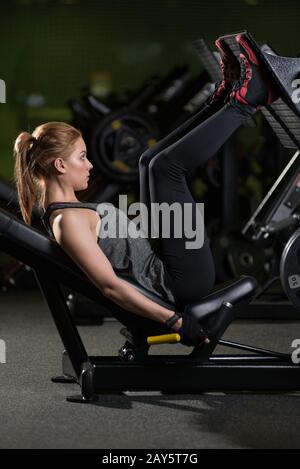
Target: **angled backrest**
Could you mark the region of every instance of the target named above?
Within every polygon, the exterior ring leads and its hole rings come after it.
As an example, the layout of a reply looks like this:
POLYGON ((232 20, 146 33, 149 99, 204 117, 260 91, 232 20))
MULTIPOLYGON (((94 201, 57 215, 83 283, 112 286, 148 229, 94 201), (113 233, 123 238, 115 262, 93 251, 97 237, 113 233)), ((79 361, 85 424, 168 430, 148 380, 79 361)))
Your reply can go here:
MULTIPOLYGON (((56 242, 37 229, 27 225, 16 217, 3 209, 0 209, 0 249, 31 267, 36 271, 44 272, 50 278, 90 298, 100 304, 110 307, 115 304, 101 294, 100 290, 90 282, 88 278, 56 242)), ((140 286, 133 280, 127 277, 121 277, 152 300, 166 307, 170 308, 171 304, 165 301, 158 296, 140 286)))
MULTIPOLYGON (((51 313, 62 341, 70 359, 74 372, 79 380, 82 368, 88 360, 88 355, 69 310, 61 288, 62 284, 79 293, 110 309, 118 320, 123 323, 130 316, 131 325, 133 315, 102 295, 99 289, 91 283, 87 277, 73 262, 56 242, 45 235, 37 229, 27 225, 14 216, 0 208, 0 249, 28 265, 34 269, 42 293, 51 313)), ((130 279, 121 277, 135 288, 154 301, 169 309, 174 309, 174 305, 164 301, 159 297, 146 290, 130 279)), ((145 319, 136 317, 136 321, 145 319)))

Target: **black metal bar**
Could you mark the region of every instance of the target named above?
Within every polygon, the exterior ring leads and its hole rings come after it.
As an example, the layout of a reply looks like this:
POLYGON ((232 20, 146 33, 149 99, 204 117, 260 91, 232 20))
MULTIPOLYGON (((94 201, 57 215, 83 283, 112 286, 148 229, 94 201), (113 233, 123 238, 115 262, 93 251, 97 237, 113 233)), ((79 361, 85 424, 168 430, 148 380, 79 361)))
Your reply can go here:
POLYGON ((47 273, 40 270, 36 270, 35 273, 37 281, 43 294, 45 300, 48 305, 62 341, 67 352, 77 378, 79 379, 81 372, 81 367, 84 362, 88 361, 88 355, 74 323, 70 312, 63 295, 60 285, 51 278, 47 273))
POLYGON ((105 391, 121 390, 157 390, 173 392, 178 391, 184 392, 191 391, 198 392, 214 390, 300 390, 300 366, 278 359, 274 362, 264 362, 253 360, 248 363, 244 363, 244 359, 236 359, 228 357, 224 359, 210 360, 205 363, 189 365, 188 364, 169 361, 165 363, 155 363, 155 366, 151 365, 121 363, 116 361, 103 363, 93 362, 94 370, 94 390, 95 394, 105 391))
POLYGON ((206 344, 202 343, 200 347, 195 347, 189 356, 189 357, 193 358, 197 358, 202 361, 207 359, 211 356, 225 331, 234 318, 234 310, 233 306, 228 302, 222 303, 222 305, 218 312, 217 311, 216 317, 212 317, 207 329, 209 331, 210 343, 206 344))
POLYGON ((218 341, 219 345, 222 345, 226 347, 234 348, 252 352, 259 353, 263 355, 276 357, 284 359, 291 360, 291 355, 285 353, 273 351, 266 349, 261 348, 247 345, 234 342, 228 341, 221 339, 218 341))
MULTIPOLYGON (((148 355, 146 361, 138 363, 148 366, 159 362, 160 365, 179 364, 183 364, 190 367, 194 365, 220 364, 225 365, 234 363, 238 363, 239 365, 252 363, 254 365, 263 363, 274 363, 278 364, 283 363, 286 365, 286 361, 274 356, 241 354, 231 355, 224 354, 220 355, 215 355, 208 357, 206 361, 201 360, 192 360, 186 355, 148 355)), ((90 356, 89 359, 93 364, 110 365, 113 363, 116 365, 122 366, 123 364, 117 356, 90 356)), ((130 364, 134 366, 135 362, 130 364)), ((130 362, 123 362, 128 364, 130 362)))
MULTIPOLYGON (((120 362, 119 358, 115 356, 89 356, 89 366, 93 371, 92 376, 87 376, 86 382, 83 374, 83 388, 91 388, 92 392, 88 395, 92 401, 96 399, 97 394, 110 392, 155 390, 169 392, 200 392, 216 390, 225 391, 231 390, 242 391, 269 390, 277 391, 300 390, 300 366, 274 356, 238 355, 218 355, 210 357, 206 362, 190 362, 185 355, 165 355, 148 357, 147 362, 139 363, 120 362)), ((62 363, 66 366, 65 372, 70 372, 70 365, 66 356, 62 363)), ((76 402, 86 401, 86 396, 77 396, 76 402)))

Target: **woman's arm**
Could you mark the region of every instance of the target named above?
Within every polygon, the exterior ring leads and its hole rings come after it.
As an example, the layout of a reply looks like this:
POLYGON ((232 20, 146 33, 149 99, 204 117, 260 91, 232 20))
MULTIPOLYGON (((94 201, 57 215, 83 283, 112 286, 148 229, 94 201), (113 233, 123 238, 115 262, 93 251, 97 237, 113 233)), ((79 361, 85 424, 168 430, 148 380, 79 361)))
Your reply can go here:
MULTIPOLYGON (((54 233, 57 241, 61 246, 74 261, 85 273, 92 283, 100 290, 102 294, 127 310, 138 315, 149 318, 158 322, 163 323, 168 319, 173 316, 175 312, 161 306, 146 297, 129 284, 117 277, 109 261, 97 243, 94 235, 89 225, 88 220, 84 217, 80 217, 71 210, 65 209, 63 215, 58 217, 58 223, 53 226, 54 233)), ((179 319, 173 327, 174 330, 178 330, 181 326, 183 320, 179 319)))

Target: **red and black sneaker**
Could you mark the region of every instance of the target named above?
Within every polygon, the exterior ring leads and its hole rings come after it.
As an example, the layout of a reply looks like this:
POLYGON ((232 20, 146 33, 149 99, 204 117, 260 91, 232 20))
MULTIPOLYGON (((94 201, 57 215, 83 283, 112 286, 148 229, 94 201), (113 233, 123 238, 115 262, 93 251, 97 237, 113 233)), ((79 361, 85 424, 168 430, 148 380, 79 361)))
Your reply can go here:
POLYGON ((214 42, 219 51, 221 56, 220 65, 221 70, 223 76, 221 81, 216 84, 216 88, 212 96, 211 100, 215 101, 223 99, 225 101, 229 94, 232 89, 234 82, 240 78, 240 64, 238 60, 227 44, 224 39, 218 39, 214 42))
POLYGON ((240 80, 236 82, 230 95, 231 100, 235 100, 240 103, 252 106, 257 109, 273 102, 279 97, 279 93, 275 86, 272 82, 271 77, 264 65, 260 62, 247 39, 243 34, 236 35, 236 41, 239 45, 241 51, 240 55, 241 75, 240 80))

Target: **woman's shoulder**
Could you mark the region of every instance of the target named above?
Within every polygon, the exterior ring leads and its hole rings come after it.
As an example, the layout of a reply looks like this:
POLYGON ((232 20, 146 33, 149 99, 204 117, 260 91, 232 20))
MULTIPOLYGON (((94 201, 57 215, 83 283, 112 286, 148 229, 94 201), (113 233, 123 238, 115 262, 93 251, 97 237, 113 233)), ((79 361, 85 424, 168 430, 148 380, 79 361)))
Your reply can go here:
POLYGON ((59 215, 65 219, 78 219, 82 220, 83 218, 88 219, 96 214, 97 213, 93 210, 87 210, 84 208, 78 207, 76 208, 72 207, 68 207, 60 208, 62 207, 57 207, 53 209, 49 215, 49 220, 55 218, 59 215))
POLYGON ((57 206, 52 209, 48 219, 54 233, 60 230, 65 227, 67 228, 68 226, 77 227, 78 229, 83 228, 87 226, 94 230, 99 222, 99 216, 95 210, 91 209, 87 211, 87 207, 61 207, 57 206))

